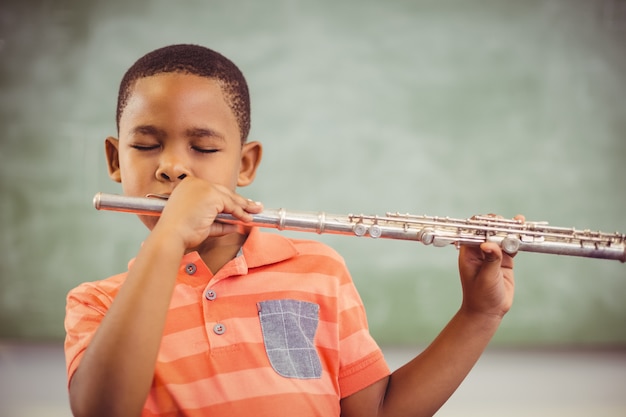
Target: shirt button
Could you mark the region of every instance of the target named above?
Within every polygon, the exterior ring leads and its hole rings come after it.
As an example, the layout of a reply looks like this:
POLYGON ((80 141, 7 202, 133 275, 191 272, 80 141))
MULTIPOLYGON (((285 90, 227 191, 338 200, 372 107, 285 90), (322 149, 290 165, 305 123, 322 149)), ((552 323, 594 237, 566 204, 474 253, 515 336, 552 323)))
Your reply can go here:
POLYGON ((214 325, 213 330, 215 334, 220 335, 224 334, 226 330, 225 325, 224 325, 220 323, 214 325))
POLYGON ((216 299, 217 296, 215 291, 213 290, 207 290, 205 293, 205 297, 206 299, 211 301, 216 299))
POLYGON ((196 265, 192 263, 188 263, 185 267, 185 270, 188 275, 193 275, 196 271, 197 270, 196 265))

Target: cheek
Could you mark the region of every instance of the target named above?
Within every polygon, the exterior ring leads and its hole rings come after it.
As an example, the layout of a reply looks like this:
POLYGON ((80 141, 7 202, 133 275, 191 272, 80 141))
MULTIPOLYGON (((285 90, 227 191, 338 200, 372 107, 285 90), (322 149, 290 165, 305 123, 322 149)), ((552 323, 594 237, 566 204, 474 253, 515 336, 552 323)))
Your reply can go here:
POLYGON ((239 176, 240 160, 235 156, 229 156, 218 161, 200 162, 193 167, 192 171, 194 175, 213 183, 221 184, 228 187, 233 190, 236 188, 239 176))
MULTIPOLYGON (((237 188, 239 177, 239 171, 237 168, 232 174, 230 179, 230 183, 231 187, 233 190, 237 188)), ((238 164, 237 167, 239 167, 238 164)))
POLYGON ((140 187, 151 179, 154 171, 151 168, 146 162, 139 159, 125 158, 120 157, 120 171, 123 189, 131 191, 132 189, 140 187))
POLYGON ((144 178, 139 177, 135 171, 121 171, 121 184, 124 195, 135 196, 143 196, 151 190, 147 190, 148 185, 148 181, 144 178))

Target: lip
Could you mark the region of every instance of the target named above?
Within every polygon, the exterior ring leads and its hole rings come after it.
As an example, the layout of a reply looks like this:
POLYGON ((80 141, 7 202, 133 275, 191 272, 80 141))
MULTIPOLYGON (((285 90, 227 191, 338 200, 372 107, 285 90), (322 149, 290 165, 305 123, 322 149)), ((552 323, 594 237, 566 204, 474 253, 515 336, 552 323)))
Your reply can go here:
POLYGON ((161 194, 153 193, 149 193, 145 195, 145 197, 150 198, 156 198, 164 200, 168 200, 170 195, 171 194, 161 194))

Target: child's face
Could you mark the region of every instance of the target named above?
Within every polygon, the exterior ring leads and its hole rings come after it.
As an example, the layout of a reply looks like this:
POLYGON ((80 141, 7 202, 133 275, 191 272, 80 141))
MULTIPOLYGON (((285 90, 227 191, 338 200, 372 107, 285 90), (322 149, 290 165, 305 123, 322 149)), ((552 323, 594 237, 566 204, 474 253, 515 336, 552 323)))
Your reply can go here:
POLYGON ((194 176, 235 190, 237 185, 246 185, 253 180, 246 171, 245 154, 254 143, 242 146, 238 124, 233 113, 226 103, 217 81, 189 74, 167 73, 140 79, 136 82, 120 120, 118 140, 107 138, 107 156, 109 160, 109 171, 112 178, 122 184, 125 195, 142 196, 149 194, 169 194, 184 176, 194 176))

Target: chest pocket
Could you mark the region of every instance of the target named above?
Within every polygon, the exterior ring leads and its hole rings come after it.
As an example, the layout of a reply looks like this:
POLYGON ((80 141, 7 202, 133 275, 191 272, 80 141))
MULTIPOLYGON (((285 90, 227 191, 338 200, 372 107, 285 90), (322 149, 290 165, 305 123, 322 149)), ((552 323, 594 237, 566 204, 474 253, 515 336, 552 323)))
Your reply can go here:
POLYGON ((304 301, 289 299, 263 301, 258 303, 258 309, 265 348, 272 368, 281 376, 292 378, 307 379, 320 378, 322 371, 320 359, 314 345, 314 339, 319 320, 319 305, 304 301))

